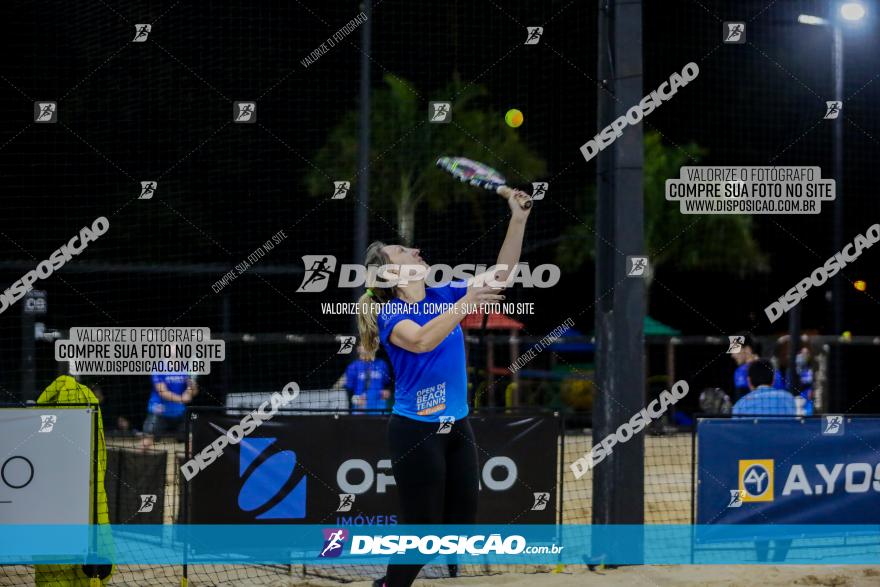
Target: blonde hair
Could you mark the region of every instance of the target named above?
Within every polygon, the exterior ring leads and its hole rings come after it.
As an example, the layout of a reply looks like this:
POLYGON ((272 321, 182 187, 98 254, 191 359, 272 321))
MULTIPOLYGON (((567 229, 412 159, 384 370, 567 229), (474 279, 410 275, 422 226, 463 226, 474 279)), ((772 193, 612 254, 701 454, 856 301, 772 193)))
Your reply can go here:
POLYGON ((375 241, 368 246, 365 255, 364 264, 368 269, 368 276, 367 287, 369 291, 364 293, 359 300, 359 311, 357 318, 360 343, 368 360, 373 360, 380 344, 377 319, 381 309, 381 305, 396 297, 397 292, 395 287, 380 287, 375 275, 370 277, 369 266, 390 265, 390 259, 383 250, 386 245, 379 241, 375 241))

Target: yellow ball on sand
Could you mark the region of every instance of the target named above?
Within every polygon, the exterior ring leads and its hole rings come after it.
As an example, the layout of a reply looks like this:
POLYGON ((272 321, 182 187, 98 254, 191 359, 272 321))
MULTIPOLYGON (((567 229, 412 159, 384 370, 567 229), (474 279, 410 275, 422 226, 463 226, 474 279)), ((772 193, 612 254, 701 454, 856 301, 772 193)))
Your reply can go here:
POLYGON ((510 126, 514 128, 519 127, 523 123, 524 119, 523 115, 521 111, 517 109, 510 109, 505 115, 505 122, 510 126))

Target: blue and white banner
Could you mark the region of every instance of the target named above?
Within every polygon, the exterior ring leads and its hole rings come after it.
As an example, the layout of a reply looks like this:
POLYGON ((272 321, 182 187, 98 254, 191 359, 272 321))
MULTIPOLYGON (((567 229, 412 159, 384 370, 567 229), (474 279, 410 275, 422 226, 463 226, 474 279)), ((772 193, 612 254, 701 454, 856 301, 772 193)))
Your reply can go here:
POLYGON ((818 418, 762 418, 704 419, 698 423, 698 524, 879 524, 880 518, 880 418, 856 418, 826 415, 818 418))
POLYGON ((788 564, 880 564, 880 526, 839 526, 733 525, 698 526, 680 525, 553 525, 517 524, 461 526, 349 526, 237 524, 233 525, 106 525, 100 526, 0 525, 0 564, 136 564, 159 565, 238 564, 383 565, 388 563, 580 565, 592 564, 760 564, 755 547, 755 540, 776 540, 797 535, 784 562, 788 564), (711 531, 713 541, 723 543, 708 549, 699 545, 702 531, 711 531))
MULTIPOLYGON (((295 415, 279 413, 235 446, 229 446, 192 478, 189 484, 190 521, 197 524, 278 524, 393 525, 398 523, 398 493, 386 442, 388 416, 362 415, 295 415)), ((478 521, 485 523, 553 524, 557 519, 557 460, 559 420, 551 414, 525 415, 479 414, 469 416, 477 443, 480 472, 478 521)), ((203 410, 192 423, 193 453, 197 454, 240 421, 240 417, 203 410)))

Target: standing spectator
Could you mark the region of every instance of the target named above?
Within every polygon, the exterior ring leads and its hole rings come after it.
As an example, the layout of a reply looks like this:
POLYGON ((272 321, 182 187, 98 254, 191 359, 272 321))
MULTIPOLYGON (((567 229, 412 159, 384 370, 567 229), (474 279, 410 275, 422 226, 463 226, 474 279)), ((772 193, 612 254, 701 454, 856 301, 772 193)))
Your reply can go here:
MULTIPOLYGON (((772 388, 775 374, 773 365, 770 361, 763 359, 757 359, 750 364, 748 375, 749 386, 752 391, 734 404, 732 412, 734 416, 765 416, 769 415, 782 416, 794 416, 798 413, 794 397, 788 391, 772 388)), ((791 546, 791 540, 776 540, 773 561, 780 562, 784 561, 791 546)), ((759 540, 755 543, 757 562, 767 562, 770 548, 770 540, 759 540)))
POLYGON ((385 361, 377 358, 370 360, 363 347, 360 343, 357 348, 359 358, 351 363, 346 370, 343 384, 349 395, 351 407, 369 410, 387 410, 387 401, 391 396, 390 386, 391 382, 390 369, 385 361))
POLYGON ((778 339, 775 351, 775 361, 778 367, 774 377, 773 385, 774 389, 784 389, 794 394, 798 408, 798 415, 812 415, 814 407, 813 400, 813 394, 814 374, 812 366, 812 354, 807 336, 802 337, 800 348, 796 359, 795 370, 796 376, 795 380, 796 385, 793 389, 789 384, 789 336, 785 335, 778 339))
POLYGON ((748 375, 749 367, 755 360, 759 358, 759 350, 756 343, 750 334, 739 334, 745 339, 738 353, 731 353, 731 357, 737 365, 733 376, 734 386, 733 401, 735 402, 744 396, 749 393, 748 375))
POLYGON ((171 432, 176 433, 182 431, 184 419, 185 407, 198 393, 198 386, 193 376, 188 373, 182 372, 165 373, 153 372, 152 377, 152 389, 148 403, 148 414, 143 426, 144 435, 142 441, 142 448, 151 448, 155 436, 171 432))
POLYGON ((800 350, 796 360, 796 367, 800 382, 800 396, 804 401, 804 408, 803 415, 811 416, 814 412, 813 392, 814 378, 814 374, 812 366, 812 358, 809 346, 805 345, 800 350))

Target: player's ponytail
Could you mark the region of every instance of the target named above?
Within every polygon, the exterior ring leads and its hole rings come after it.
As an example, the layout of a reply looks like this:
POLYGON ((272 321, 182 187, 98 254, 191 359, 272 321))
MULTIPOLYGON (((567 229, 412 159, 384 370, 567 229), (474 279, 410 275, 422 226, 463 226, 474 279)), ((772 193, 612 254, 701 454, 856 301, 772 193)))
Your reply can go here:
POLYGON ((371 277, 370 266, 377 266, 390 265, 390 260, 382 250, 386 245, 379 241, 373 241, 366 250, 364 264, 367 268, 367 291, 359 298, 359 311, 357 317, 360 343, 368 360, 373 360, 380 344, 377 319, 381 309, 381 305, 395 297, 396 291, 394 287, 380 287, 374 273, 371 277))

